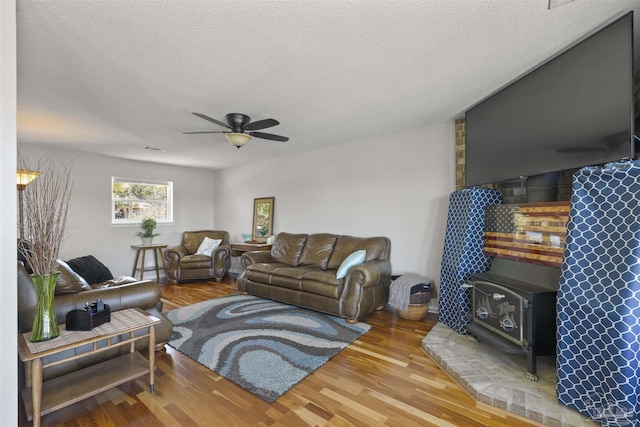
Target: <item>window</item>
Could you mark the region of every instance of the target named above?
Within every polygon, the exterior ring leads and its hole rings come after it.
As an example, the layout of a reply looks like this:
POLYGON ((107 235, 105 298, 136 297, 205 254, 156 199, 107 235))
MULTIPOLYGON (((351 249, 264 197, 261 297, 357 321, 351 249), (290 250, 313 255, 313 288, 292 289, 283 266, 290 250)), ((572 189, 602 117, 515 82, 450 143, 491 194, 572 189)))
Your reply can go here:
POLYGON ((134 180, 125 178, 112 177, 112 224, 138 224, 143 218, 150 217, 155 218, 158 223, 163 223, 172 222, 172 201, 173 197, 172 192, 172 182, 134 180))

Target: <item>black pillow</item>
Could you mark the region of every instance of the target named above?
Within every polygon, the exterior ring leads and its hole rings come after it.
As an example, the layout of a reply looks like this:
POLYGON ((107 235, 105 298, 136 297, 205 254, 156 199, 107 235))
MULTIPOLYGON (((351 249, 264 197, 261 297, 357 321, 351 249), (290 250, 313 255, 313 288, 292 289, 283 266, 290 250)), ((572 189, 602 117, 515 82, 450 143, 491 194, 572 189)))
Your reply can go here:
POLYGON ((113 275, 109 269, 92 255, 88 255, 81 257, 75 258, 67 261, 67 263, 75 272, 81 276, 91 285, 113 279, 113 275))

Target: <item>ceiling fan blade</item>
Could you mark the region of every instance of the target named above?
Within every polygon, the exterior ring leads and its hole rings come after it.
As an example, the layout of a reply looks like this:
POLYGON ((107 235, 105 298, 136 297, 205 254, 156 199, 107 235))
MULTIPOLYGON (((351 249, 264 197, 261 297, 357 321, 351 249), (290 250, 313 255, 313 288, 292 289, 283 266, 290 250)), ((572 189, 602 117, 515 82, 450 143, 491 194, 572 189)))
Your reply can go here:
POLYGON ((216 133, 227 133, 227 131, 188 131, 186 132, 181 132, 184 134, 199 134, 216 133))
POLYGON ((193 114, 203 119, 214 123, 224 127, 226 128, 230 128, 230 126, 229 125, 225 123, 205 115, 200 113, 193 112, 192 114, 193 114))
POLYGON ((286 142, 290 139, 287 137, 277 135, 268 133, 258 132, 248 132, 251 136, 264 139, 282 142, 286 142))
POLYGON ((274 119, 265 119, 261 120, 250 123, 243 128, 246 130, 258 130, 267 128, 279 125, 278 121, 274 119))

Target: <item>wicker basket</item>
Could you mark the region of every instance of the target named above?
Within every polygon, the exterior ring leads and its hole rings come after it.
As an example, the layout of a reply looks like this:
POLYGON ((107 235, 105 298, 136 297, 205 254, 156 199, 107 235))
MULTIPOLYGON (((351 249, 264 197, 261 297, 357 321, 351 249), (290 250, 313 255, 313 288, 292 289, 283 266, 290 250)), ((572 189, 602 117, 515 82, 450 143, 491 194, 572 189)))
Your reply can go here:
POLYGON ((410 302, 409 306, 407 310, 398 310, 398 314, 402 319, 411 320, 423 320, 428 312, 428 304, 430 300, 431 292, 429 291, 418 292, 410 295, 410 302))
POLYGON ((428 304, 410 304, 407 310, 398 310, 398 314, 402 319, 411 320, 423 320, 428 312, 428 304))

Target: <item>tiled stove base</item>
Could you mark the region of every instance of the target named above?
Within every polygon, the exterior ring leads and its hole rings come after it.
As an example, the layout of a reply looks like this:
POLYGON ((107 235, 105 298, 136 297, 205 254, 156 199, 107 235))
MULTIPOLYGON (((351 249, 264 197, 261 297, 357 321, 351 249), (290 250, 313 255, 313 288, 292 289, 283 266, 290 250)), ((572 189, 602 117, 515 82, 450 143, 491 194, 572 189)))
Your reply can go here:
POLYGON ((472 342, 467 335, 461 335, 442 323, 438 323, 423 340, 421 348, 474 398, 479 401, 549 426, 568 427, 599 426, 576 411, 558 403, 556 397, 556 375, 555 360, 554 356, 538 357, 538 381, 530 381, 525 378, 526 368, 526 357, 509 355, 480 342, 472 342))

